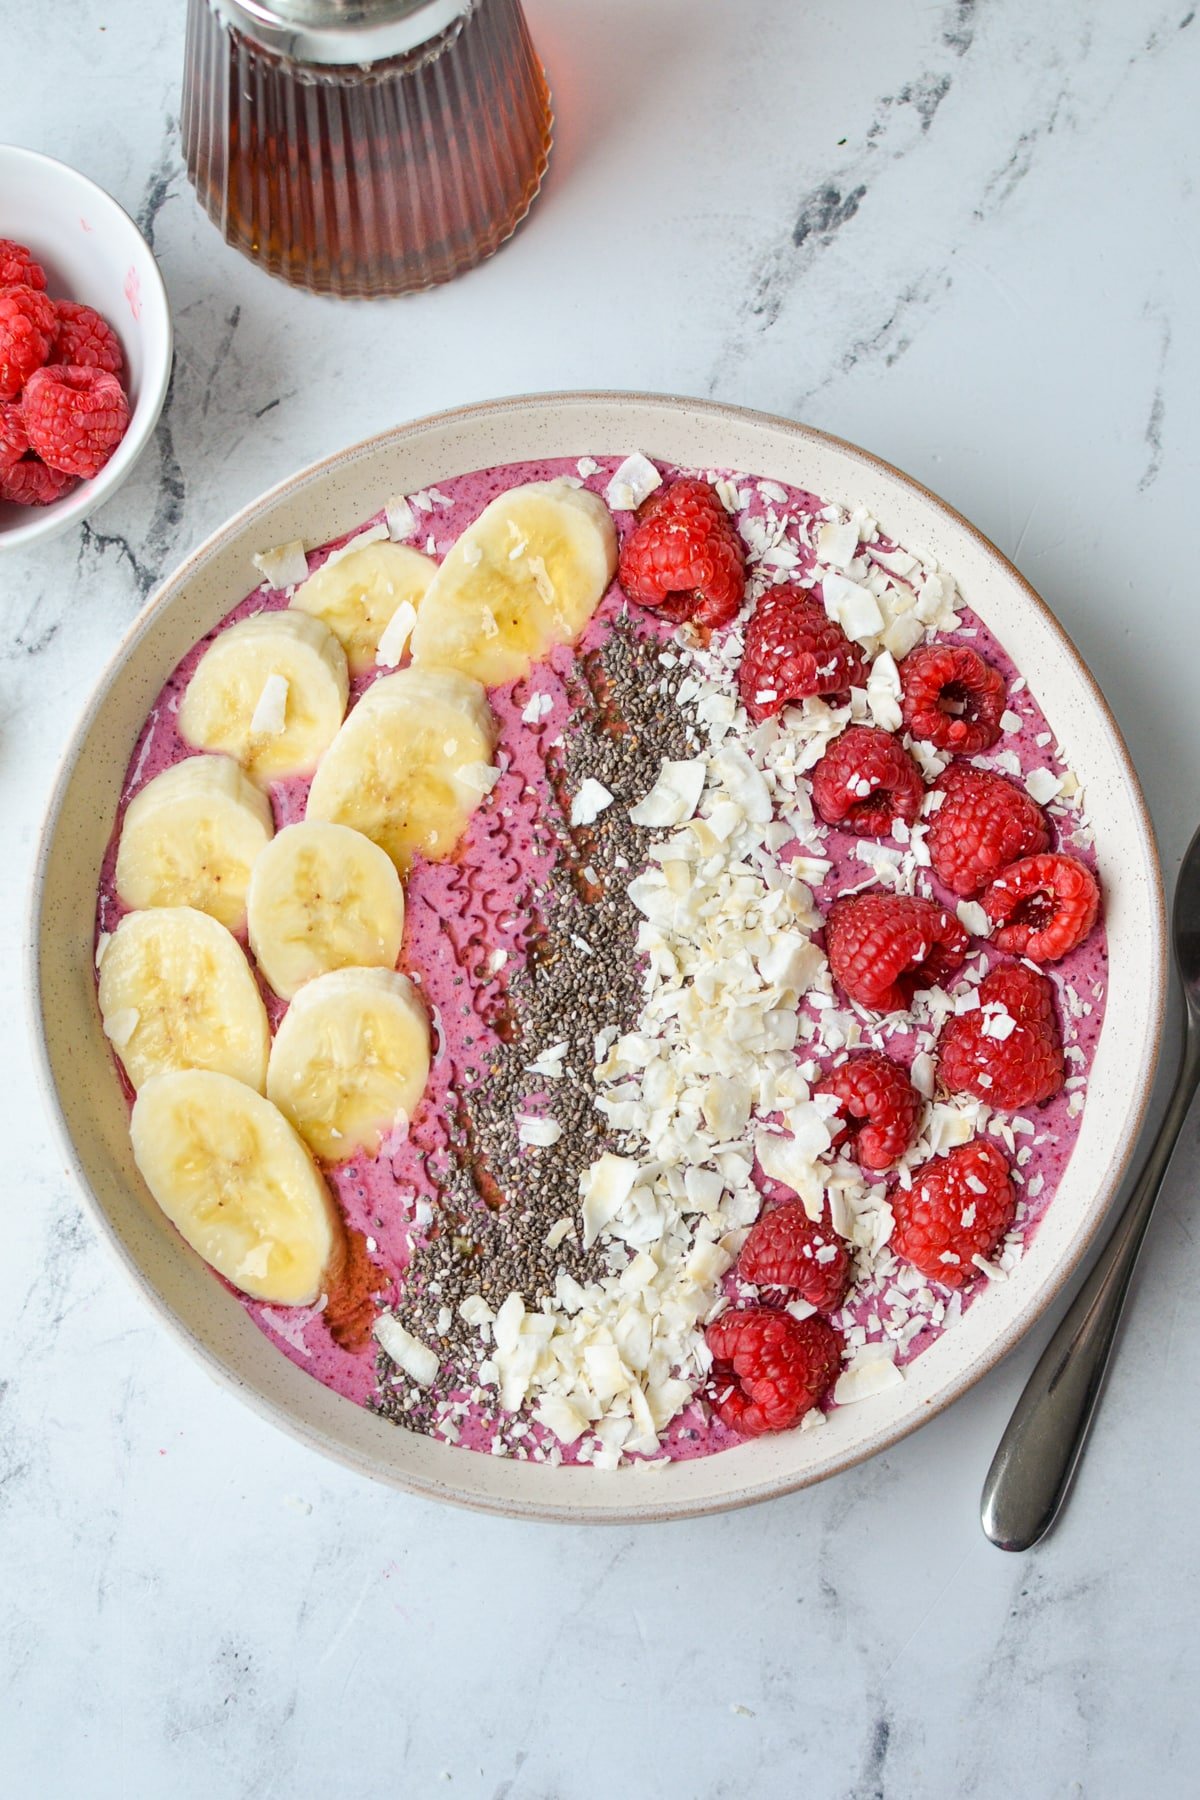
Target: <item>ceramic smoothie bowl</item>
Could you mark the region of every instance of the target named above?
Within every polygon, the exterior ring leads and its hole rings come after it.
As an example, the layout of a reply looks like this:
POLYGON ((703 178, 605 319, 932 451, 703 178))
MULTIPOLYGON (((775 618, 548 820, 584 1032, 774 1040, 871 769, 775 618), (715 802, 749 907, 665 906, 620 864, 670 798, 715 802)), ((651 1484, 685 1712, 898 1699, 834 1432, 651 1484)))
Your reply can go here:
POLYGON ((418 1493, 510 1515, 605 1522, 681 1517, 741 1505, 813 1483, 883 1449, 949 1404, 1002 1357, 1048 1305, 1083 1255, 1111 1201, 1141 1125, 1158 1053, 1165 990, 1165 926, 1160 876, 1144 802, 1121 737, 1097 686, 1045 605, 992 545, 934 495, 864 451, 783 419, 703 402, 640 395, 566 394, 492 402, 400 427, 302 472, 253 503, 213 535, 159 588, 117 651, 70 743, 52 796, 37 864, 28 948, 34 1029, 53 1122, 92 1215, 148 1301, 207 1368, 273 1422, 361 1473, 418 1493), (569 1466, 473 1452, 399 1427, 315 1380, 259 1330, 235 1294, 213 1276, 156 1207, 132 1159, 127 1104, 98 1013, 93 966, 97 888, 132 753, 152 705, 181 658, 255 587, 253 555, 298 538, 314 547, 349 533, 398 495, 422 493, 474 470, 563 458, 625 457, 633 450, 684 469, 730 469, 869 511, 895 540, 952 573, 964 600, 1022 674, 1086 794, 1107 930, 1108 991, 1074 1149, 1056 1191, 1007 1279, 986 1282, 954 1325, 906 1363, 903 1382, 829 1412, 821 1430, 785 1431, 652 1468, 569 1466))

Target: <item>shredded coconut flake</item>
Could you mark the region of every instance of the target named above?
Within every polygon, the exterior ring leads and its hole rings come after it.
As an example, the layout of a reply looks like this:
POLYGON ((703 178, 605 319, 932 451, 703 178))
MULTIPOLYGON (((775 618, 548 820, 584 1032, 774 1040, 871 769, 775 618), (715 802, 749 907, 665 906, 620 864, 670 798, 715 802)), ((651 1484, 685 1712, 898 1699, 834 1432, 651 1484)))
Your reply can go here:
POLYGON ((413 508, 406 497, 397 495, 389 498, 384 509, 388 535, 392 541, 399 542, 411 536, 417 530, 417 520, 413 508))
POLYGON ((638 451, 625 459, 614 473, 606 489, 605 497, 609 506, 615 511, 635 511, 661 483, 662 477, 652 462, 638 451))
POLYGON ((251 718, 250 725, 251 732, 271 736, 280 734, 285 729, 289 686, 287 679, 279 673, 273 673, 267 677, 251 718))
POLYGON ((614 796, 603 784, 589 776, 582 783, 571 803, 570 822, 572 826, 590 825, 613 801, 614 796))
POLYGON ((398 1365, 419 1387, 430 1387, 436 1378, 440 1364, 436 1353, 414 1337, 390 1314, 384 1313, 377 1319, 374 1329, 374 1336, 390 1359, 398 1365))
POLYGON ((307 559, 303 543, 299 540, 292 540, 273 549, 256 554, 252 558, 253 564, 263 577, 268 586, 276 590, 281 590, 305 581, 308 573, 307 559))
POLYGON ((377 647, 375 660, 378 667, 395 668, 399 663, 407 646, 416 622, 416 610, 411 601, 404 600, 399 603, 381 634, 377 647))

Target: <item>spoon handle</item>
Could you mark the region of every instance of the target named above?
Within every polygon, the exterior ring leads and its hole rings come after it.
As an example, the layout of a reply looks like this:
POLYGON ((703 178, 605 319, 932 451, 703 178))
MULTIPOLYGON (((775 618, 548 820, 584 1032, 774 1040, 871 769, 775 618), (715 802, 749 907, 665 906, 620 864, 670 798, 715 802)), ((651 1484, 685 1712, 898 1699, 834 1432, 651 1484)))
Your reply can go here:
POLYGON ((1189 1017, 1184 1059, 1165 1117, 1117 1225, 1076 1298, 1054 1334, 1027 1383, 993 1459, 983 1487, 981 1513, 984 1532, 997 1547, 1013 1551, 1027 1550, 1048 1531, 1065 1499, 1082 1452, 1100 1393, 1129 1285, 1150 1216, 1200 1076, 1200 1038, 1189 1017))

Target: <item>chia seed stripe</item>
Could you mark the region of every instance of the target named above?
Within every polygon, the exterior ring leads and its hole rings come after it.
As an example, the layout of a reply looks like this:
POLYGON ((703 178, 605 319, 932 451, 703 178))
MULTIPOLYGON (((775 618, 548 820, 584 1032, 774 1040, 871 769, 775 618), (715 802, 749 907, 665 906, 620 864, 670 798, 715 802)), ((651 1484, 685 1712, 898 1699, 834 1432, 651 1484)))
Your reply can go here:
MULTIPOLYGON (((585 1251, 571 1234, 552 1252, 544 1242, 549 1230, 565 1216, 577 1222, 579 1176, 615 1140, 595 1104, 593 1039, 604 1027, 633 1028, 641 1007, 641 967, 634 950, 640 916, 627 895, 627 883, 645 866, 647 831, 630 823, 627 812, 656 783, 663 760, 694 756, 700 739, 693 712, 676 700, 682 672, 663 666, 659 639, 620 618, 601 647, 577 657, 566 683, 573 712, 559 748, 545 752, 546 775, 554 805, 546 821, 557 850, 549 881, 531 903, 536 916, 526 960, 511 972, 500 1011, 509 1026, 476 1083, 462 1091, 452 1125, 450 1166, 438 1176, 434 1225, 407 1265, 394 1312, 412 1334, 436 1349, 442 1364, 435 1384, 424 1392, 394 1383, 395 1365, 380 1351, 377 1411, 414 1430, 430 1432, 444 1403, 477 1390, 478 1334, 459 1317, 459 1305, 479 1293, 495 1311, 514 1290, 531 1310, 552 1293, 560 1270, 587 1286, 609 1271, 600 1246, 585 1251), (562 1127, 555 1145, 533 1150, 519 1143, 518 1119, 535 1095, 545 1095, 544 1112, 562 1127), (570 826, 570 801, 589 775, 613 793, 613 802, 589 826, 570 826), (562 1078, 551 1081, 530 1073, 527 1066, 546 1046, 566 1041, 562 1078), (451 1312, 449 1329, 438 1332, 438 1313, 451 1312)), ((497 1424, 503 1435, 512 1421, 502 1415, 497 1424)))

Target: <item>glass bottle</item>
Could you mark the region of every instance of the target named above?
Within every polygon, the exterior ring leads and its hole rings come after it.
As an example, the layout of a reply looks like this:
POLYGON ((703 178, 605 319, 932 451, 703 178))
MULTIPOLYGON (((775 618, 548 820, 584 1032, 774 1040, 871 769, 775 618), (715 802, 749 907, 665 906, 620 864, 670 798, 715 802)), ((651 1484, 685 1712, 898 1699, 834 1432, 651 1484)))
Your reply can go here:
POLYGON ((448 280, 490 255, 514 231, 538 192, 548 162, 553 122, 548 88, 518 0, 270 0, 189 0, 182 120, 187 170, 202 205, 228 242, 271 273, 314 292, 361 297, 398 294, 448 280))

